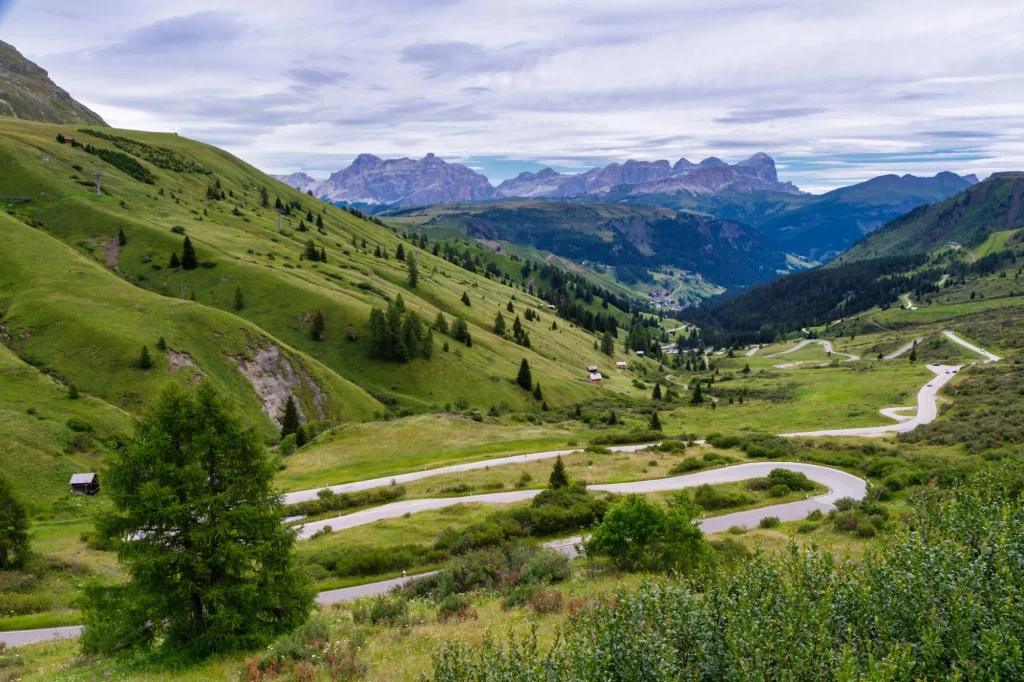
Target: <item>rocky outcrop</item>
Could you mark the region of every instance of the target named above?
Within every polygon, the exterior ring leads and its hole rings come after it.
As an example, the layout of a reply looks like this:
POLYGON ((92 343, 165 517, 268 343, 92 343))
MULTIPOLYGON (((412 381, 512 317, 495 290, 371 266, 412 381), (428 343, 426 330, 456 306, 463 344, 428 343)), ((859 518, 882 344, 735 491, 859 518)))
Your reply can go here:
POLYGON ((423 205, 457 201, 483 200, 495 198, 498 194, 485 177, 461 164, 450 164, 432 154, 427 154, 423 159, 415 160, 406 158, 385 160, 370 154, 360 154, 349 167, 331 175, 329 179, 314 189, 314 194, 334 202, 397 205, 395 206, 423 205))
POLYGON ((293 368, 293 362, 281 352, 277 345, 272 344, 265 348, 250 349, 251 360, 245 356, 236 356, 232 358, 238 365, 240 371, 250 382, 261 401, 261 410, 279 427, 285 404, 290 396, 296 396, 296 404, 302 421, 325 418, 324 404, 326 399, 317 383, 297 364, 293 368), (307 400, 298 399, 301 393, 310 396, 307 400), (311 407, 316 416, 311 417, 307 412, 311 407))
POLYGON ((762 152, 732 165, 712 156, 695 165, 683 157, 671 165, 665 160, 650 162, 630 160, 622 164, 614 163, 576 175, 560 174, 548 168, 536 173, 524 173, 499 185, 496 191, 504 197, 527 197, 570 198, 586 195, 602 195, 614 190, 634 195, 661 193, 671 194, 683 190, 703 194, 716 194, 727 190, 740 191, 769 191, 798 194, 799 189, 789 182, 779 182, 773 158, 762 152))

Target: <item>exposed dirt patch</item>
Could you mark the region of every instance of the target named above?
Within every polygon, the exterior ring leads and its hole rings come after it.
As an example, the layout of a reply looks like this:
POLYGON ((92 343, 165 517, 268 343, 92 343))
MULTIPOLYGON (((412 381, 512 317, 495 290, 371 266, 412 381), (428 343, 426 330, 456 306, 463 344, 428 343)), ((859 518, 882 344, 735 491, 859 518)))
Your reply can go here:
POLYGON ((169 364, 168 369, 168 373, 174 372, 183 367, 199 367, 190 354, 169 349, 166 354, 167 359, 169 364))
MULTIPOLYGON (((312 408, 316 411, 315 419, 324 419, 326 415, 323 408, 325 397, 320 388, 301 368, 296 372, 290 360, 281 354, 278 346, 271 345, 249 352, 254 359, 250 360, 244 356, 235 356, 231 358, 237 363, 242 374, 249 380, 261 401, 261 409, 278 427, 288 398, 304 387, 312 394, 312 408)), ((301 400, 295 400, 302 421, 310 421, 301 400)))
POLYGON ((116 271, 118 270, 118 261, 120 246, 119 240, 116 236, 113 240, 105 244, 105 260, 108 267, 116 271))

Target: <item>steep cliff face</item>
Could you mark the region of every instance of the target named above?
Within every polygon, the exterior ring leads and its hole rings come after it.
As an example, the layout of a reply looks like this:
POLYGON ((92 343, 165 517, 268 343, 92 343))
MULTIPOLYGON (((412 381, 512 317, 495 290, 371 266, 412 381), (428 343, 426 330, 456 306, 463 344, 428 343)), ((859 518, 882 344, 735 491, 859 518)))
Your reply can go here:
POLYGON ((77 101, 50 79, 46 71, 20 54, 13 46, 0 41, 0 115, 49 123, 83 123, 102 126, 107 125, 101 117, 77 101))
POLYGON ((549 168, 536 173, 524 173, 499 185, 496 191, 504 197, 525 197, 570 198, 586 195, 600 196, 616 189, 620 194, 639 195, 662 193, 670 194, 682 190, 705 194, 715 194, 725 191, 768 191, 799 195, 799 190, 790 182, 779 182, 773 158, 763 153, 759 153, 732 166, 712 156, 696 165, 684 158, 671 165, 665 160, 650 162, 630 160, 622 164, 614 163, 576 175, 559 174, 549 168))
POLYGON ((495 198, 498 194, 485 177, 461 164, 448 163, 431 153, 419 160, 405 158, 385 160, 370 154, 360 154, 349 167, 331 175, 329 179, 314 189, 314 194, 331 200, 355 203, 404 205, 436 204, 451 201, 482 200, 495 198))
POLYGON ((320 183, 314 178, 303 172, 297 172, 286 175, 272 175, 270 176, 300 191, 305 192, 312 190, 316 190, 320 183))

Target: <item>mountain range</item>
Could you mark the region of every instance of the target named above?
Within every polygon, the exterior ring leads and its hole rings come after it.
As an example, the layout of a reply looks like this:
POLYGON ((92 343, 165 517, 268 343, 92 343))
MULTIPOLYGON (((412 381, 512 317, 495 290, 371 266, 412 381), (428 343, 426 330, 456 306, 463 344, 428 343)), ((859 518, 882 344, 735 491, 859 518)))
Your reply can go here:
POLYGON ((100 116, 72 98, 66 91, 56 85, 49 77, 47 71, 27 59, 11 45, 0 40, 0 115, 51 123, 82 123, 101 126, 107 125, 100 116))
POLYGON ((514 198, 546 198, 561 199, 604 195, 616 189, 637 196, 685 191, 694 194, 716 194, 726 191, 766 191, 799 196, 799 190, 790 182, 779 182, 773 158, 762 152, 732 165, 712 156, 695 165, 684 158, 671 165, 666 159, 652 162, 632 160, 595 168, 581 174, 563 174, 547 168, 535 173, 525 172, 494 187, 486 177, 461 164, 448 163, 431 153, 419 160, 405 158, 385 160, 370 154, 361 154, 346 168, 333 174, 325 182, 311 186, 316 181, 305 173, 273 176, 300 191, 312 191, 315 196, 341 203, 395 207, 443 203, 447 201, 483 200, 514 198))

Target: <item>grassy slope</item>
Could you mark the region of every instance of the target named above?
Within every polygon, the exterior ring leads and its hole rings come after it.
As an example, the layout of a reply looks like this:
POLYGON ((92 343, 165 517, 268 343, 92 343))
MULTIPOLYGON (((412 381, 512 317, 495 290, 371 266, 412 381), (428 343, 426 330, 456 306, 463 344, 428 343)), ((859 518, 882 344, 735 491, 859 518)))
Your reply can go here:
POLYGON ((893 221, 859 242, 833 262, 837 264, 896 254, 927 253, 944 247, 952 241, 970 248, 983 244, 992 233, 1009 231, 1024 227, 1024 212, 1021 205, 1021 195, 1024 190, 1024 173, 1003 173, 994 176, 940 203, 917 209, 893 221))
MULTIPOLYGON (((407 287, 405 264, 372 258, 376 243, 393 253, 400 240, 393 233, 289 189, 220 150, 171 135, 132 132, 124 134, 142 142, 170 148, 214 171, 214 176, 181 173, 150 167, 158 177, 156 186, 141 184, 92 156, 52 141, 57 130, 75 134, 75 128, 0 120, 0 152, 18 165, 18 172, 0 177, 0 195, 33 198, 14 209, 92 260, 105 262, 104 249, 122 228, 129 240, 117 257, 117 269, 135 284, 160 294, 177 295, 181 284, 205 309, 231 310, 235 288, 241 288, 249 305, 237 314, 284 342, 322 361, 327 368, 367 388, 419 406, 441 405, 460 396, 483 408, 503 402, 520 408, 533 401, 510 382, 521 358, 528 356, 551 404, 580 401, 600 394, 598 390, 578 380, 581 358, 592 353, 594 337, 565 325, 552 332, 547 314, 540 322, 527 323, 535 350, 526 351, 485 331, 513 293, 510 288, 465 271, 425 253, 420 255, 420 287, 414 292, 407 287), (439 351, 442 339, 437 338, 434 361, 417 360, 405 365, 369 360, 366 356, 366 327, 371 306, 382 306, 399 292, 424 319, 432 319, 438 311, 466 316, 473 327, 474 347, 446 354, 439 351), (287 200, 299 200, 322 215, 326 234, 296 232, 299 215, 284 219, 284 231, 278 235, 276 214, 258 206, 258 184, 287 200), (195 243, 200 260, 218 264, 185 273, 183 283, 161 266, 182 243, 170 229, 182 225, 195 243), (298 263, 299 252, 309 236, 328 251, 328 264, 298 263), (321 309, 327 318, 327 341, 311 342, 306 316, 321 309), (103 167, 105 196, 97 197, 80 184, 95 167, 103 167), (202 199, 215 176, 237 199, 219 202, 202 199), (349 323, 360 333, 357 341, 343 340, 349 323), (464 290, 470 293, 473 307, 467 308, 458 301, 464 290), (351 246, 352 237, 369 242, 367 251, 351 246), (49 155, 49 163, 40 162, 40 151, 49 155), (235 204, 245 215, 231 215, 235 204)), ((519 292, 520 303, 540 303, 519 292)))

